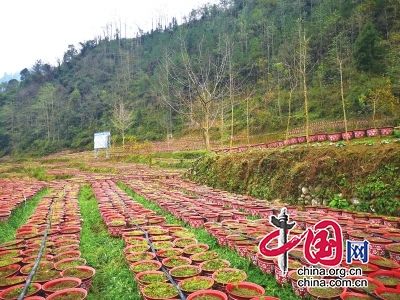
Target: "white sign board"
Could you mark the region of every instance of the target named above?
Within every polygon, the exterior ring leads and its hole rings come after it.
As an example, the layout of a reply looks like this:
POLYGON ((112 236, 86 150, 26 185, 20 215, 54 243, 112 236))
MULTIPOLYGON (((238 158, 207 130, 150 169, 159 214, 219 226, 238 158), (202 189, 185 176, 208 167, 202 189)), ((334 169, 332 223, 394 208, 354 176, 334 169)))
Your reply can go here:
POLYGON ((110 132, 101 132, 97 133, 94 133, 94 149, 105 149, 103 148, 109 149, 110 147, 110 132))

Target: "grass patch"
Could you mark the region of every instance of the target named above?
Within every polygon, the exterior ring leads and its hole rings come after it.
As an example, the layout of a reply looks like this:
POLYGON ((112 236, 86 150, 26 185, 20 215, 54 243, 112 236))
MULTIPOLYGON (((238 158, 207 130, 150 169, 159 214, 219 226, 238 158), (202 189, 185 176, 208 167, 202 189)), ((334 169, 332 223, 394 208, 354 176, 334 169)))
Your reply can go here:
POLYGON ((96 273, 93 279, 91 289, 86 299, 89 300, 109 299, 130 300, 141 300, 137 285, 126 261, 123 249, 125 246, 123 240, 110 237, 106 226, 103 222, 98 208, 98 204, 94 196, 93 191, 90 185, 83 185, 78 198, 82 217, 84 221, 82 226, 80 250, 83 256, 87 261, 87 265, 96 269, 96 273))
POLYGON ((225 259, 231 262, 231 267, 240 269, 245 271, 248 276, 246 280, 263 286, 266 289, 266 295, 278 297, 281 299, 289 300, 294 299, 299 299, 294 293, 292 287, 288 284, 281 287, 272 276, 265 274, 256 266, 251 263, 249 259, 240 257, 235 251, 231 250, 227 247, 223 247, 219 246, 217 239, 210 235, 202 228, 194 229, 171 214, 164 211, 156 204, 149 201, 143 197, 138 195, 122 183, 120 181, 117 185, 122 189, 136 201, 141 204, 146 208, 152 210, 158 214, 166 217, 167 224, 168 223, 180 224, 191 232, 195 234, 195 238, 201 243, 209 244, 210 251, 215 251, 219 254, 219 258, 225 259))
POLYGON ((24 203, 14 210, 13 211, 8 221, 4 223, 0 223, 0 244, 14 239, 15 234, 17 229, 24 224, 25 224, 29 217, 33 212, 41 198, 49 192, 49 189, 45 188, 40 191, 31 199, 26 201, 26 208, 24 203))

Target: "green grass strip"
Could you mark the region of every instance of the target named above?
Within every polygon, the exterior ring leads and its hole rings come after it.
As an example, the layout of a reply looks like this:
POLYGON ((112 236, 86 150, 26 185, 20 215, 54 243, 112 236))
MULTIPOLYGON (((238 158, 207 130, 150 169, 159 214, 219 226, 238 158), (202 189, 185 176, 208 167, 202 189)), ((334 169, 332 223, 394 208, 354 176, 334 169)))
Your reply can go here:
POLYGON ((82 255, 87 261, 87 265, 96 269, 96 273, 93 279, 91 289, 86 299, 89 300, 111 299, 126 300, 141 300, 137 285, 126 261, 123 249, 125 246, 124 241, 120 238, 112 238, 109 234, 106 226, 102 220, 98 207, 98 204, 94 196, 93 191, 90 185, 83 185, 78 197, 81 214, 83 219, 80 248, 82 255))
POLYGON ((225 259, 231 262, 231 267, 240 269, 245 271, 248 276, 246 280, 260 285, 264 287, 267 294, 265 295, 278 297, 285 300, 300 299, 294 293, 290 283, 282 286, 277 283, 274 277, 263 273, 259 268, 251 263, 249 259, 241 257, 234 251, 226 247, 222 247, 218 244, 218 240, 206 232, 204 228, 194 229, 171 214, 162 210, 158 205, 135 193, 121 182, 117 185, 144 207, 152 210, 158 214, 166 217, 167 223, 179 224, 184 227, 194 234, 196 239, 201 243, 209 244, 210 250, 216 251, 219 255, 219 258, 225 259))
POLYGON ((14 239, 15 234, 18 228, 25 224, 28 219, 32 214, 34 210, 38 203, 42 198, 45 195, 49 192, 49 188, 45 188, 40 191, 34 195, 32 199, 26 201, 26 208, 24 202, 17 208, 13 210, 11 215, 7 222, 0 223, 0 244, 14 239))

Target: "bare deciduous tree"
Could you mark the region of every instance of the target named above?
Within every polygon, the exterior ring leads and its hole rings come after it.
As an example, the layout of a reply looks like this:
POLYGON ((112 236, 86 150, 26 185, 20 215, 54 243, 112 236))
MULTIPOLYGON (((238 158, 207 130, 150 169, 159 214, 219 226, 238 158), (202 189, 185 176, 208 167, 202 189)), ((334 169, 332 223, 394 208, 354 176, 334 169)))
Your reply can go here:
POLYGON ((200 127, 206 149, 210 150, 210 131, 217 117, 226 88, 225 71, 227 63, 227 53, 225 45, 221 42, 222 46, 214 50, 208 49, 203 49, 203 40, 200 41, 196 50, 196 55, 189 56, 185 39, 181 35, 180 40, 180 52, 177 56, 173 53, 167 56, 166 54, 164 67, 161 71, 160 85, 164 85, 160 89, 165 91, 168 89, 170 96, 166 97, 166 93, 161 93, 164 95, 163 100, 167 102, 169 106, 180 114, 187 117, 200 127), (176 60, 172 59, 172 55, 179 58, 176 60))
POLYGON ((125 133, 128 128, 132 125, 133 121, 133 111, 132 111, 127 108, 125 103, 121 100, 119 102, 115 103, 111 120, 115 128, 120 131, 122 137, 122 141, 123 149, 125 149, 125 133))

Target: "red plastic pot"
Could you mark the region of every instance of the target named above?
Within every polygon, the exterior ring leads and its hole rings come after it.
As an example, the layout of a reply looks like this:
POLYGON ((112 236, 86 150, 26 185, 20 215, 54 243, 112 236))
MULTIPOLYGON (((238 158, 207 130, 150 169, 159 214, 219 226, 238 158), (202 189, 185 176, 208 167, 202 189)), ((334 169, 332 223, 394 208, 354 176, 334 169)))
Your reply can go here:
POLYGON ((0 278, 8 277, 13 276, 17 274, 21 267, 19 264, 11 264, 13 265, 9 265, 2 267, 0 267, 0 278))
POLYGON ((226 286, 225 289, 230 299, 235 300, 242 300, 251 299, 255 297, 255 295, 246 297, 247 296, 242 296, 234 294, 234 292, 233 292, 235 288, 244 288, 249 289, 259 294, 259 296, 263 295, 265 293, 265 289, 261 286, 257 284, 250 282, 239 282, 237 283, 231 283, 226 286))
POLYGON ((373 255, 369 255, 369 263, 376 265, 379 269, 384 270, 389 270, 400 268, 400 264, 396 262, 393 260, 387 259, 383 257, 373 255))
POLYGON ((51 290, 53 289, 51 288, 58 284, 67 282, 71 282, 74 283, 74 286, 69 287, 72 288, 77 288, 82 284, 82 280, 78 278, 70 277, 63 277, 65 278, 60 278, 53 280, 49 281, 46 283, 42 285, 42 289, 47 297, 52 294, 58 291, 51 290))
POLYGON ((316 293, 315 292, 314 288, 307 287, 307 292, 311 295, 312 299, 317 300, 338 300, 340 299, 340 295, 346 292, 346 288, 337 288, 341 290, 340 293, 338 290, 338 293, 328 296, 322 296, 316 293))
MULTIPOLYGON (((136 274, 135 278, 138 282, 140 287, 143 288, 145 286, 151 284, 140 279, 145 275, 150 274, 157 274, 161 275, 166 274, 162 271, 143 271, 145 272, 141 272, 137 274, 136 274)), ((168 282, 168 279, 165 275, 165 280, 161 282, 168 282)))
POLYGON ((178 266, 171 269, 169 271, 170 276, 178 283, 183 280, 189 278, 200 275, 201 271, 201 270, 199 266, 189 265, 185 265, 183 266, 178 266), (188 276, 184 276, 174 275, 175 272, 183 268, 188 268, 193 269, 193 274, 188 276))
POLYGON ((63 252, 53 257, 54 262, 57 262, 67 258, 76 258, 81 257, 81 252, 77 250, 73 250, 69 251, 63 252))
POLYGON ((218 290, 225 291, 225 288, 227 284, 232 283, 230 282, 219 282, 217 279, 219 273, 227 271, 232 271, 237 272, 242 274, 242 280, 239 281, 241 282, 245 280, 246 280, 247 276, 246 272, 242 270, 234 268, 224 268, 216 271, 212 274, 212 278, 213 278, 215 282, 215 286, 218 290))
MULTIPOLYGON (((221 300, 228 300, 228 296, 223 292, 215 290, 201 290, 190 294, 187 298, 187 300, 196 300, 197 297, 202 296, 211 296, 219 298, 221 300)), ((268 299, 264 298, 265 299, 267 300, 268 299)))
POLYGON ((191 255, 202 252, 207 251, 209 249, 209 245, 205 244, 193 244, 195 245, 190 245, 183 248, 183 252, 184 256, 190 257, 191 255), (203 249, 203 250, 199 252, 194 252, 190 250, 197 247, 199 247, 203 249))
POLYGON ((377 271, 370 274, 368 276, 380 282, 385 285, 385 287, 391 288, 395 288, 398 284, 399 283, 393 284, 391 284, 385 283, 379 280, 379 276, 391 277, 398 278, 396 279, 400 280, 400 272, 390 271, 380 270, 382 271, 377 271))
POLYGON ((379 130, 376 128, 370 128, 366 130, 367 136, 370 137, 378 136, 379 134, 379 130))
POLYGON ((178 238, 173 240, 174 247, 183 248, 184 248, 189 245, 197 244, 199 242, 194 238, 178 238), (186 244, 187 243, 189 244, 186 244))
POLYGON ((136 276, 139 273, 143 271, 136 272, 134 268, 142 264, 151 264, 152 266, 150 270, 152 271, 156 271, 160 269, 161 269, 162 265, 159 261, 153 260, 141 260, 143 261, 139 261, 130 265, 130 269, 132 273, 136 276))
MULTIPOLYGON (((384 238, 376 237, 369 237, 368 240, 370 242, 369 249, 370 254, 376 255, 383 256, 386 254, 386 246, 393 243, 392 241, 384 238)), ((400 250, 399 252, 399 260, 400 258, 400 250)))
POLYGON ((391 295, 393 297, 391 299, 400 299, 400 291, 399 289, 389 288, 379 288, 374 291, 376 295, 380 297, 382 300, 390 299, 388 298, 385 297, 381 294, 387 293, 391 295), (394 298, 395 297, 397 298, 394 298))
POLYGON ((366 131, 364 130, 354 130, 354 137, 357 138, 361 138, 365 137, 366 133, 366 131))
MULTIPOLYGON (((38 256, 36 255, 32 255, 34 256, 29 256, 24 258, 22 261, 23 264, 30 264, 35 262, 38 256)), ((44 254, 43 256, 42 254, 41 260, 51 261, 53 260, 53 256, 52 255, 48 255, 44 254)))
POLYGON ((136 252, 126 255, 126 258, 128 262, 133 263, 143 260, 150 260, 154 259, 156 255, 152 252, 142 251, 144 252, 136 252))
POLYGON ((343 141, 344 140, 349 140, 353 139, 354 135, 353 131, 348 131, 346 132, 348 133, 344 132, 341 133, 343 141))
POLYGON ((78 270, 85 271, 89 274, 88 275, 82 278, 80 278, 82 281, 82 283, 80 287, 84 289, 88 292, 90 290, 92 279, 96 272, 94 268, 86 266, 79 266, 75 267, 69 268, 61 272, 61 275, 64 277, 72 277, 76 275, 69 275, 72 270, 78 270))
MULTIPOLYGON (((308 296, 307 287, 300 286, 297 284, 298 280, 298 278, 296 278, 297 270, 292 270, 288 272, 288 276, 290 280, 291 284, 295 294, 298 296, 302 298, 306 298, 307 294, 308 296)), ((320 277, 319 277, 317 278, 322 278, 320 277)))
MULTIPOLYGON (((380 282, 370 277, 362 276, 351 276, 347 278, 352 280, 359 279, 364 279, 368 281, 368 291, 373 292, 373 290, 377 288, 384 287, 384 285, 380 282)), ((363 293, 364 289, 349 288, 348 291, 350 292, 363 293)))
POLYGON ((264 257, 261 253, 257 252, 256 254, 257 260, 257 264, 263 273, 274 275, 275 273, 275 269, 274 258, 269 258, 265 256, 264 257))
POLYGON ((71 251, 75 251, 79 249, 79 244, 75 243, 76 244, 71 244, 59 247, 53 249, 53 253, 56 255, 57 255, 64 252, 71 251))
MULTIPOLYGON (((40 261, 38 267, 38 271, 40 268, 53 269, 54 269, 54 265, 53 262, 47 261, 40 261)), ((32 263, 24 266, 20 269, 20 273, 24 275, 29 275, 34 265, 34 263, 32 263)))
MULTIPOLYGON (((17 299, 19 295, 17 297, 13 298, 7 298, 6 295, 10 292, 16 289, 23 288, 24 288, 25 284, 24 282, 23 284, 21 284, 15 285, 0 292, 0 299, 14 300, 17 299)), ((37 283, 31 283, 31 287, 32 285, 35 289, 36 290, 30 293, 25 296, 34 296, 38 293, 39 293, 41 289, 41 285, 37 283)))
POLYGON ((380 134, 383 135, 392 135, 394 127, 392 126, 384 126, 386 127, 381 127, 380 130, 380 134))
POLYGON ((393 243, 385 246, 385 249, 389 252, 391 259, 395 261, 400 264, 400 243, 393 243))
MULTIPOLYGON (((141 292, 145 300, 160 300, 177 299, 174 297, 177 297, 179 293, 177 289, 176 292, 174 296, 171 296, 174 298, 166 298, 164 297, 160 298, 156 298, 150 297, 150 296, 146 294, 146 288, 152 285, 147 285, 149 286, 144 287, 141 292)), ((172 284, 168 283, 156 283, 164 286, 175 287, 172 284)))
POLYGON ((351 297, 353 297, 353 300, 355 296, 356 297, 360 299, 370 299, 370 297, 368 295, 359 293, 349 292, 345 292, 341 294, 340 297, 341 300, 345 300, 351 297))
POLYGON ((47 297, 46 300, 51 300, 59 296, 76 295, 74 299, 81 300, 85 299, 87 295, 88 292, 84 289, 80 288, 71 288, 69 289, 65 289, 54 293, 47 297), (78 298, 79 296, 80 294, 80 298, 78 298))
POLYGON ((59 271, 62 271, 68 268, 69 267, 64 267, 63 264, 69 263, 76 262, 76 265, 73 266, 85 266, 87 262, 86 261, 86 260, 80 257, 75 257, 73 258, 68 258, 61 260, 54 264, 55 269, 59 271))
POLYGON ((350 268, 363 268, 363 275, 367 276, 369 274, 378 271, 379 269, 376 265, 369 263, 363 264, 362 262, 358 261, 353 261, 351 264, 343 263, 342 264, 343 267, 350 268), (365 268, 366 267, 368 268, 365 268))
POLYGON ((330 133, 332 134, 327 134, 328 141, 329 139, 332 142, 336 142, 340 140, 342 140, 342 134, 340 133, 330 133))
POLYGON ((8 277, 2 279, 4 280, 12 280, 13 282, 14 283, 7 282, 9 283, 2 282, 4 283, 0 284, 0 291, 4 290, 18 284, 21 284, 25 282, 27 277, 25 276, 12 276, 8 277))
POLYGON ((185 295, 187 296, 192 293, 197 292, 197 290, 185 290, 184 286, 186 282, 194 281, 196 280, 200 280, 207 281, 208 283, 208 287, 207 287, 202 290, 207 290, 211 289, 214 284, 214 280, 212 278, 205 276, 193 276, 195 277, 188 278, 181 281, 180 281, 178 285, 185 295))

